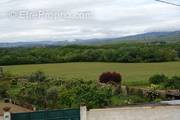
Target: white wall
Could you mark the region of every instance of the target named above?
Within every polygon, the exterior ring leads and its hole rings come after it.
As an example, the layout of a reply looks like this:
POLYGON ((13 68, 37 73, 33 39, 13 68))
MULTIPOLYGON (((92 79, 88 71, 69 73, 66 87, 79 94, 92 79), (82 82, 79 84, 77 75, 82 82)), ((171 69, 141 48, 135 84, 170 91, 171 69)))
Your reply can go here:
POLYGON ((149 106, 147 107, 126 107, 120 108, 96 109, 91 109, 91 110, 86 112, 87 117, 86 120, 180 120, 180 106, 149 106))

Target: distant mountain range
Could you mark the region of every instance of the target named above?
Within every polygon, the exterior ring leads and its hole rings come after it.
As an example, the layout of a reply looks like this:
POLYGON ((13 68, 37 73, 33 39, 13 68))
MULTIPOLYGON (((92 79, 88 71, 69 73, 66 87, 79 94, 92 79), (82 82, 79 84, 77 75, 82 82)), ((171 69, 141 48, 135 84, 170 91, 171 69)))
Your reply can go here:
POLYGON ((71 41, 65 40, 67 41, 54 41, 48 40, 44 41, 30 42, 23 42, 5 43, 0 43, 0 47, 2 48, 9 47, 27 47, 50 46, 60 46, 76 44, 77 45, 85 45, 102 44, 108 44, 122 42, 154 42, 158 41, 169 42, 180 42, 180 31, 176 31, 172 32, 154 32, 142 34, 135 35, 124 37, 117 38, 113 38, 95 39, 85 39, 87 40, 82 39, 71 41))
POLYGON ((150 42, 153 41, 162 41, 171 42, 175 42, 180 41, 180 31, 175 31, 173 32, 152 32, 143 34, 139 34, 137 35, 124 37, 119 39, 120 40, 126 40, 135 41, 133 40, 142 41, 150 42))

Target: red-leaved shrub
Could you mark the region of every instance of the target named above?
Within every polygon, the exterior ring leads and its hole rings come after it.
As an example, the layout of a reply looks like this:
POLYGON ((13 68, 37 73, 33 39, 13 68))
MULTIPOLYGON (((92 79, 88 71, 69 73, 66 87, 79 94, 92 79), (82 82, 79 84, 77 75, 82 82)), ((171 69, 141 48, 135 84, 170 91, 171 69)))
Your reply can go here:
POLYGON ((99 82, 102 83, 106 84, 110 84, 114 86, 115 86, 116 90, 114 91, 119 94, 121 90, 121 84, 122 78, 120 73, 112 72, 105 72, 101 74, 99 78, 99 82))
POLYGON ((101 74, 99 78, 100 83, 107 83, 105 84, 109 83, 113 83, 112 82, 116 84, 117 84, 121 83, 122 79, 121 75, 119 74, 121 73, 111 72, 105 72, 101 74))

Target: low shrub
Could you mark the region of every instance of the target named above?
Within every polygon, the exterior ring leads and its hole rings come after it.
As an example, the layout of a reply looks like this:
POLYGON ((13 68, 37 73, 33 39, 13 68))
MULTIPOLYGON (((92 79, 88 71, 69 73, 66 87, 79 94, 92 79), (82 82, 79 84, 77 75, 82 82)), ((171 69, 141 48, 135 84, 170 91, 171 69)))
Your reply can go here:
POLYGON ((44 72, 40 71, 39 71, 32 73, 29 77, 28 75, 28 80, 31 82, 44 82, 47 78, 47 77, 44 72))
POLYGON ((163 75, 157 75, 159 74, 155 75, 149 78, 149 84, 150 82, 151 86, 154 86, 158 89, 180 89, 180 77, 178 76, 174 76, 170 78, 169 78, 162 74, 163 75))
POLYGON ((18 80, 17 79, 13 79, 11 82, 11 83, 12 86, 16 86, 18 82, 17 83, 18 80))
POLYGON ((176 76, 173 76, 173 77, 169 79, 163 83, 162 84, 164 88, 175 89, 180 89, 180 77, 176 76))
POLYGON ((120 84, 122 80, 122 78, 120 74, 115 72, 110 73, 112 72, 104 72, 106 73, 102 73, 99 78, 99 81, 102 83, 107 83, 105 84, 110 83, 120 84))
POLYGON ((8 87, 6 84, 1 84, 0 87, 0 98, 4 98, 7 97, 7 93, 8 87))
POLYGON ((157 92, 155 91, 157 90, 152 89, 150 90, 148 90, 145 94, 145 96, 150 100, 148 101, 153 101, 159 97, 159 93, 157 92))
POLYGON ((112 102, 112 106, 120 106, 129 105, 142 103, 146 103, 148 100, 147 98, 136 95, 130 95, 128 96, 121 95, 117 96, 114 96, 111 98, 112 102))
POLYGON ((101 83, 108 84, 115 86, 115 93, 118 94, 121 92, 121 84, 122 78, 120 73, 112 72, 104 72, 106 73, 102 73, 99 78, 99 82, 101 83))
POLYGON ((5 98, 4 101, 6 103, 10 103, 10 99, 9 98, 5 98))
POLYGON ((168 81, 168 77, 167 77, 163 74, 159 75, 161 74, 156 74, 158 75, 155 75, 149 78, 149 83, 152 84, 159 84, 166 81, 167 79, 168 81))

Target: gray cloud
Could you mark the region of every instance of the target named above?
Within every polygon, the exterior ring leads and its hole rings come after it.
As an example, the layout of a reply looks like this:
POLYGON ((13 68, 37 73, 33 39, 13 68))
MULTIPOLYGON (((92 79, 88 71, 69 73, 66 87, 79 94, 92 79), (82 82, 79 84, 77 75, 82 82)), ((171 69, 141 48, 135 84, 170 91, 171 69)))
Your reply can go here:
MULTIPOLYGON (((159 3, 153 0, 138 0, 136 1, 128 0, 68 0, 31 0, 0 0, 0 42, 28 41, 49 40, 62 40, 85 39, 94 38, 115 37, 119 37, 123 36, 136 34, 140 33, 156 31, 169 31, 180 30, 180 7, 159 3), (66 20, 59 19, 55 20, 47 19, 23 20, 13 18, 9 18, 6 16, 8 11, 25 10, 30 10, 34 11, 39 9, 44 10, 48 10, 69 11, 90 11, 92 16, 88 19, 78 20, 80 19, 64 19, 66 20)), ((173 0, 171 2, 180 3, 180 0, 173 0)))

